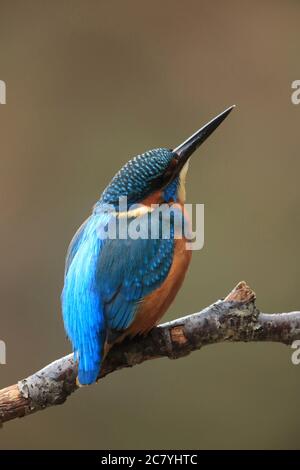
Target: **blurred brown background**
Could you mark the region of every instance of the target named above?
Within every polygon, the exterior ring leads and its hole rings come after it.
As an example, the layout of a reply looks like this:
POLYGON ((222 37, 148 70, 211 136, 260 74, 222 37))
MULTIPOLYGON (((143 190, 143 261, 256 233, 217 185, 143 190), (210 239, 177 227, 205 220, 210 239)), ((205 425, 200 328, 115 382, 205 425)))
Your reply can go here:
MULTIPOLYGON (((7 83, 7 104, 0 106, 1 135, 0 144, 1 238, 0 287, 1 309, 0 338, 7 343, 7 366, 0 366, 0 388, 11 384, 70 351, 60 315, 60 293, 63 281, 64 257, 69 241, 112 176, 129 157, 150 148, 176 145, 202 124, 231 104, 239 106, 193 159, 188 180, 188 201, 205 203, 205 248, 195 254, 187 279, 166 319, 197 311, 226 294, 240 280, 245 279, 257 293, 259 308, 271 312, 299 309, 300 268, 299 263, 300 200, 299 177, 300 168, 299 141, 300 106, 291 104, 291 81, 300 79, 299 48, 300 5, 298 1, 130 1, 6 1, 0 0, 0 78, 7 83)), ((0 448, 300 448, 300 368, 291 364, 291 349, 279 344, 222 344, 208 347, 179 361, 159 360, 113 374, 97 385, 80 390, 63 405, 5 425, 0 434, 0 448)))

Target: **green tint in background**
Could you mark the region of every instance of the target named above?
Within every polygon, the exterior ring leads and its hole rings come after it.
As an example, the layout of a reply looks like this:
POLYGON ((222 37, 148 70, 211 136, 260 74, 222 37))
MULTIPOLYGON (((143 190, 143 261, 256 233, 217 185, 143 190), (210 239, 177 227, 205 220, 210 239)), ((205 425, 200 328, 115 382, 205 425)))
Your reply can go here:
MULTIPOLYGON (((7 344, 7 366, 0 366, 0 388, 11 384, 70 351, 60 315, 60 293, 63 281, 64 257, 69 241, 112 176, 129 157, 152 147, 177 145, 201 125, 233 103, 238 107, 193 158, 187 183, 188 202, 205 203, 205 245, 202 251, 194 253, 192 264, 183 288, 166 316, 166 320, 197 311, 226 294, 240 280, 245 279, 257 293, 259 306, 263 311, 275 312, 299 309, 300 264, 300 197, 299 180, 300 168, 299 139, 300 107, 291 103, 291 81, 300 79, 299 40, 300 5, 298 1, 129 1, 0 1, 0 78, 7 84, 7 105, 0 105, 0 199, 1 221, 0 270, 0 338, 7 344)), ((291 349, 279 344, 221 344, 210 346, 179 361, 163 359, 112 374, 96 385, 79 390, 65 404, 7 424, 0 431, 0 448, 300 448, 300 368, 291 364, 291 349)))

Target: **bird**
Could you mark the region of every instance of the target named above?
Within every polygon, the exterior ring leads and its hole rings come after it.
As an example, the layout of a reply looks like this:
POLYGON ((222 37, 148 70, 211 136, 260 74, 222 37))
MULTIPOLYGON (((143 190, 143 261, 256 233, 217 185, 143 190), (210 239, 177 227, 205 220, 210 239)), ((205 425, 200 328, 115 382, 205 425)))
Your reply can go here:
POLYGON ((157 148, 136 156, 128 161, 119 171, 104 190, 94 206, 91 214, 76 232, 68 248, 65 265, 64 285, 61 296, 62 312, 66 334, 72 344, 75 359, 78 363, 78 375, 77 380, 79 385, 89 385, 96 382, 100 375, 103 361, 111 347, 125 338, 146 334, 158 323, 173 301, 182 284, 190 263, 192 251, 186 247, 186 236, 176 237, 179 224, 175 222, 174 214, 169 226, 169 237, 162 232, 167 219, 162 215, 159 219, 158 235, 154 237, 149 236, 149 219, 157 208, 174 206, 174 213, 181 214, 184 222, 189 227, 190 222, 184 208, 186 175, 191 156, 199 147, 216 129, 229 114, 235 106, 233 105, 211 120, 176 148, 157 148), (138 224, 147 236, 137 237, 121 236, 119 232, 124 220, 126 230, 132 224, 138 224), (108 237, 109 226, 115 226, 115 236, 108 237))

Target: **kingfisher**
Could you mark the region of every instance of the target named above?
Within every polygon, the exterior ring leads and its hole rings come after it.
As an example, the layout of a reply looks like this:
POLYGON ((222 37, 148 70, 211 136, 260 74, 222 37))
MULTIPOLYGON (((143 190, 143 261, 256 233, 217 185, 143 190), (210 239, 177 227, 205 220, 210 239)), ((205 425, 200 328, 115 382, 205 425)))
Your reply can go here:
POLYGON ((67 252, 65 268, 64 285, 61 298, 63 317, 66 333, 72 344, 74 355, 78 363, 78 374, 77 381, 82 385, 92 384, 100 377, 102 362, 113 344, 120 342, 126 337, 146 334, 158 323, 173 301, 182 284, 190 262, 192 251, 187 248, 185 230, 181 237, 177 236, 179 223, 175 220, 174 213, 181 213, 184 223, 190 224, 184 207, 185 201, 185 183, 190 157, 224 120, 235 106, 231 106, 202 127, 175 149, 161 148, 150 150, 131 159, 121 168, 105 189, 95 205, 91 214, 74 235, 67 252), (173 208, 173 215, 168 221, 163 215, 157 218, 159 226, 155 237, 151 236, 149 219, 162 205, 173 208), (136 224, 144 236, 129 237, 129 225, 136 224), (120 226, 125 223, 125 236, 120 234, 120 226), (163 230, 168 222, 168 231, 163 230))

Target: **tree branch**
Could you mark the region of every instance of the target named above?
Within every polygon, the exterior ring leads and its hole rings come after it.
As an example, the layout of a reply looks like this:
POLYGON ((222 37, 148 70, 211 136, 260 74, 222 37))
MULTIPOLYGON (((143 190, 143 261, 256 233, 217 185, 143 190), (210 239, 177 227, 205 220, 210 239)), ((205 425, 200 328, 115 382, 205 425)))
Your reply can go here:
MULTIPOLYGON (((255 302, 255 294, 245 282, 240 282, 225 299, 220 300, 198 313, 191 315, 166 323, 154 328, 147 336, 126 340, 122 343, 113 347, 104 362, 99 379, 116 370, 126 367, 131 367, 147 360, 163 357, 175 359, 185 356, 205 345, 226 341, 273 341, 290 344, 295 340, 300 338, 300 312, 268 314, 260 313, 255 302)), ((25 416, 50 406, 64 403, 68 396, 79 388, 76 384, 77 366, 71 354, 55 361, 41 370, 11 386, 0 390, 0 424, 15 418, 25 416)))

